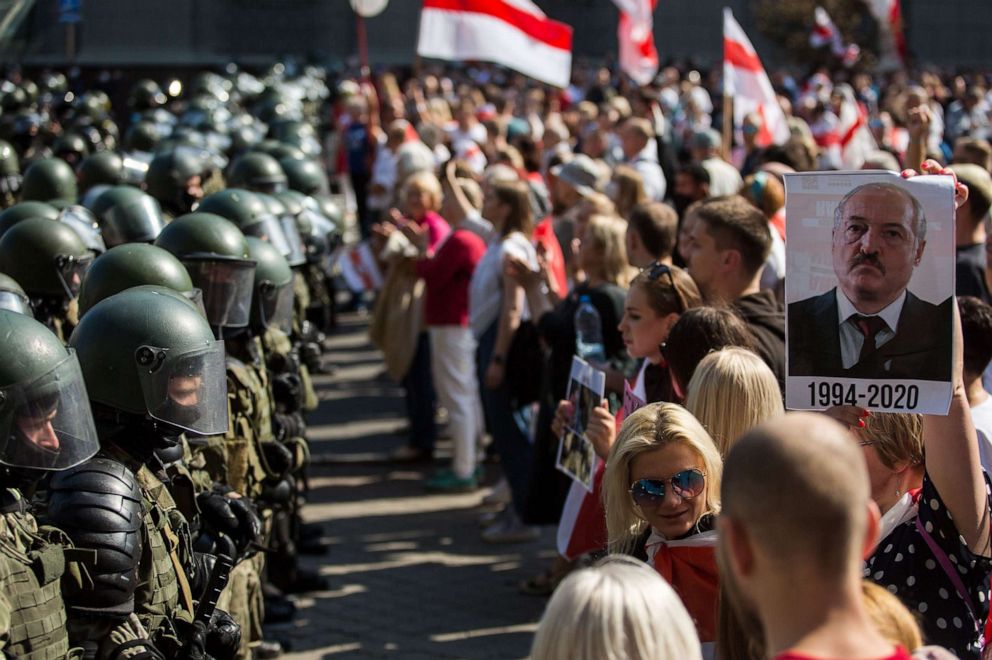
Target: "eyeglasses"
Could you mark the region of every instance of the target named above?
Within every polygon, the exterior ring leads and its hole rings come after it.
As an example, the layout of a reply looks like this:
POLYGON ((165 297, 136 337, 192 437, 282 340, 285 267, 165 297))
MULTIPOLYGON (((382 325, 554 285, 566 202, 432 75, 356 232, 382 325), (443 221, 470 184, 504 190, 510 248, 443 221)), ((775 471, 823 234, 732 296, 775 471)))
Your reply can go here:
POLYGON ((651 265, 647 276, 648 280, 652 282, 664 275, 667 275, 668 280, 675 297, 678 308, 677 313, 681 314, 687 309, 681 294, 675 283, 671 267, 663 263, 656 262, 651 265))
POLYGON ((697 468, 682 471, 667 479, 640 479, 631 486, 629 491, 635 504, 642 506, 658 503, 664 499, 667 487, 671 488, 673 493, 677 495, 682 499, 691 499, 701 494, 705 487, 705 474, 697 468))

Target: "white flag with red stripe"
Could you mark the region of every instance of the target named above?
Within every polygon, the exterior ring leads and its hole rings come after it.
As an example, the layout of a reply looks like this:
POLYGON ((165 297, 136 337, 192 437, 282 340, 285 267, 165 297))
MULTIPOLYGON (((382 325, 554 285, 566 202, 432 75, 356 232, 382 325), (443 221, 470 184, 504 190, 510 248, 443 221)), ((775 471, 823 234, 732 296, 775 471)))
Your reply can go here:
POLYGON ((834 88, 834 95, 839 94, 843 97, 838 114, 838 124, 839 142, 841 150, 841 161, 843 169, 861 169, 868 155, 878 149, 877 144, 868 125, 868 115, 866 109, 856 99, 853 88, 848 84, 844 83, 834 88))
POLYGON ((905 65, 907 60, 907 46, 904 33, 900 0, 864 0, 876 19, 879 27, 879 38, 882 52, 880 65, 883 69, 898 68, 905 65))
POLYGON ((860 48, 855 44, 844 44, 841 33, 823 7, 817 6, 814 11, 814 22, 809 39, 810 45, 815 48, 820 48, 829 45, 832 54, 841 60, 845 66, 852 66, 860 56, 860 48))
POLYGON ((653 36, 653 14, 658 0, 612 0, 620 10, 618 29, 619 63, 622 71, 639 85, 648 85, 654 78, 659 68, 659 59, 653 36))
POLYGON ((747 115, 757 113, 763 120, 757 136, 757 145, 762 146, 784 143, 789 137, 790 133, 786 119, 766 73, 750 41, 741 27, 734 18, 730 9, 724 8, 724 93, 733 97, 735 126, 740 126, 747 115))
POLYGON ((424 0, 417 51, 421 56, 453 61, 479 60, 501 64, 543 82, 559 87, 565 87, 570 83, 571 63, 572 29, 566 24, 550 20, 531 0, 424 0))

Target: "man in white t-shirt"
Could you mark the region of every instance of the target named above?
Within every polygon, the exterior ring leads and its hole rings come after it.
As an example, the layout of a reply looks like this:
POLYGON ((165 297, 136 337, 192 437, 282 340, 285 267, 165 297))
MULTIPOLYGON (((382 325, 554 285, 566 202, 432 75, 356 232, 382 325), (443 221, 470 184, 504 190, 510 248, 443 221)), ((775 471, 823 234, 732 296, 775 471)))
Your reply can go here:
POLYGON ((957 299, 961 317, 964 343, 964 382, 974 425, 978 433, 980 458, 983 469, 992 475, 992 396, 984 388, 982 382, 982 374, 992 359, 992 307, 974 296, 962 296, 957 299))

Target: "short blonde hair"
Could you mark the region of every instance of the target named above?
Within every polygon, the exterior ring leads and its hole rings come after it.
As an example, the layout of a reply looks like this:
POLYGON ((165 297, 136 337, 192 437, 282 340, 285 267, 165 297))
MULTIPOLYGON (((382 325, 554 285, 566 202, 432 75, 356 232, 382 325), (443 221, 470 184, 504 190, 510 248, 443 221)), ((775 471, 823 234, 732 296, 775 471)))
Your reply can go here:
POLYGON ((888 468, 893 469, 898 463, 907 463, 911 466, 923 466, 925 458, 922 431, 922 418, 920 414, 900 413, 873 413, 865 419, 865 427, 860 433, 873 442, 872 446, 876 451, 882 463, 888 468))
POLYGON ((435 212, 440 209, 443 198, 443 191, 439 180, 434 174, 428 171, 417 171, 406 178, 402 185, 399 199, 404 200, 411 189, 417 189, 428 193, 431 197, 431 201, 427 209, 435 212))
POLYGON ((622 287, 627 287, 634 274, 627 257, 626 248, 626 222, 616 216, 598 215, 592 215, 588 220, 583 238, 592 242, 596 249, 602 252, 603 277, 607 281, 622 287))
POLYGON ((751 351, 736 347, 727 347, 709 354, 700 361, 689 383, 685 406, 706 428, 720 452, 721 456, 726 456, 734 442, 750 429, 760 423, 784 413, 784 408, 778 382, 774 374, 761 358, 751 351))
POLYGON ((603 496, 610 552, 628 555, 648 525, 636 510, 629 492, 631 484, 630 466, 635 458, 641 454, 676 443, 686 446, 699 456, 705 472, 705 514, 717 514, 720 510, 720 491, 722 472, 722 460, 714 443, 702 425, 683 407, 670 403, 652 403, 634 412, 624 421, 617 439, 610 451, 603 480, 603 496))
POLYGON ((530 655, 530 660, 618 660, 658 658, 701 659, 701 647, 693 622, 678 596, 669 584, 649 566, 630 557, 616 556, 607 558, 594 567, 578 570, 566 578, 557 589, 548 604, 535 636, 530 655))
POLYGON ((614 169, 613 180, 616 186, 615 200, 614 201, 618 215, 625 219, 629 219, 630 212, 636 207, 649 201, 645 191, 643 176, 631 165, 618 164, 614 169))
POLYGON ((862 580, 862 600, 867 614, 875 629, 887 640, 893 644, 901 646, 911 653, 923 645, 922 634, 918 623, 914 616, 898 598, 888 590, 869 580, 862 580))

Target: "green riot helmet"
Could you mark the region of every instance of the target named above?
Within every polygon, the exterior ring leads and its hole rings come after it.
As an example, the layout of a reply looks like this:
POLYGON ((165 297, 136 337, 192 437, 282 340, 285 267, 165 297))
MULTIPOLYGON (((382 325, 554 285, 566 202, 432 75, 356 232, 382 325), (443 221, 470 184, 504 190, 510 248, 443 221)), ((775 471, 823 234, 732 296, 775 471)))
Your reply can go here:
POLYGON ((71 132, 67 132, 60 136, 53 145, 52 150, 55 156, 63 160, 73 167, 77 166, 89 153, 89 146, 86 140, 81 135, 71 132))
POLYGON ((123 145, 125 150, 130 151, 153 152, 161 138, 159 131, 155 124, 149 121, 138 121, 130 126, 125 134, 123 145))
POLYGON ((123 160, 119 154, 109 151, 101 151, 84 158, 78 168, 78 179, 79 191, 83 196, 94 187, 100 185, 107 185, 112 186, 121 184, 123 180, 123 160))
POLYGON ((86 271, 92 261, 92 255, 76 232, 66 224, 42 218, 30 218, 17 224, 6 232, 0 240, 0 272, 5 272, 19 282, 31 298, 75 298, 86 271))
POLYGON ((69 205, 58 212, 57 220, 71 227, 80 237, 86 247, 96 255, 104 253, 106 248, 99 225, 93 213, 82 205, 69 205))
POLYGON ((145 178, 146 191, 158 200, 166 211, 175 214, 188 213, 198 199, 196 195, 191 193, 191 179, 202 176, 208 165, 193 150, 174 148, 167 152, 156 155, 149 165, 145 178))
POLYGON ((31 218, 43 218, 51 220, 56 220, 59 212, 55 207, 47 203, 34 201, 26 201, 14 205, 0 213, 0 238, 10 228, 24 220, 31 218))
POLYGON ((276 142, 266 147, 265 152, 277 160, 281 164, 283 160, 303 160, 307 158, 306 154, 298 147, 280 142, 276 142))
POLYGON ((26 200, 49 201, 61 199, 73 204, 77 198, 77 186, 75 173, 65 161, 57 158, 46 158, 32 163, 25 172, 22 185, 22 199, 26 200))
POLYGON ((327 174, 319 163, 313 160, 296 160, 284 159, 280 162, 286 174, 289 188, 300 192, 306 195, 324 195, 329 194, 329 184, 327 174))
POLYGON ((79 363, 75 352, 66 348, 50 330, 33 318, 7 310, 0 310, 0 404, 0 463, 13 468, 56 471, 71 468, 91 458, 100 448, 79 363))
POLYGON ((92 307, 101 301, 124 290, 140 285, 155 285, 169 288, 190 298, 193 294, 193 284, 185 267, 173 254, 157 246, 140 243, 117 245, 94 262, 82 283, 79 298, 79 312, 81 317, 92 307))
POLYGON ((250 258, 246 238, 237 226, 220 216, 199 211, 176 218, 162 230, 154 244, 169 251, 181 261, 189 273, 193 284, 202 291, 203 302, 210 325, 217 328, 242 328, 248 326, 255 265, 250 258))
POLYGON ((92 211, 100 223, 105 222, 108 211, 115 206, 140 198, 143 194, 141 190, 132 186, 124 185, 118 185, 113 187, 105 188, 103 191, 94 201, 90 210, 92 211))
POLYGON ((161 207, 155 198, 139 191, 139 195, 122 201, 112 206, 104 213, 101 228, 107 245, 111 247, 122 244, 139 242, 152 243, 163 228, 164 224, 161 207))
POLYGON ((278 161, 270 155, 259 152, 249 152, 239 157, 232 166, 228 176, 228 182, 231 187, 244 188, 251 191, 268 193, 277 192, 286 188, 287 178, 278 161))
POLYGON ((275 327, 286 333, 290 332, 293 316, 293 273, 286 259, 270 244, 255 237, 245 237, 248 242, 250 257, 257 262, 254 278, 254 289, 251 313, 251 325, 256 331, 261 332, 270 327, 275 327))
POLYGON ((94 405, 108 408, 115 412, 145 417, 200 435, 212 435, 226 432, 228 425, 224 343, 215 339, 208 323, 189 303, 150 288, 127 290, 107 298, 90 308, 71 336, 70 346, 76 350, 90 399, 94 405))
POLYGON ((269 135, 282 143, 297 147, 308 157, 319 156, 321 149, 320 144, 317 139, 314 127, 305 122, 292 119, 286 119, 272 123, 269 131, 269 135))
POLYGON ((139 112, 164 105, 167 100, 158 83, 149 79, 141 79, 134 84, 129 92, 128 104, 134 111, 139 112))
POLYGON ((215 214, 230 220, 247 236, 255 236, 271 243, 286 257, 293 251, 287 238, 278 215, 272 211, 262 196, 245 190, 230 188, 210 195, 198 206, 197 211, 215 214))
POLYGON ((20 165, 16 151, 10 143, 0 140, 0 201, 5 197, 16 199, 20 193, 21 187, 20 165))
POLYGON ((0 273, 0 310, 7 310, 33 317, 33 312, 30 306, 30 302, 28 297, 21 286, 12 278, 6 274, 0 273))

